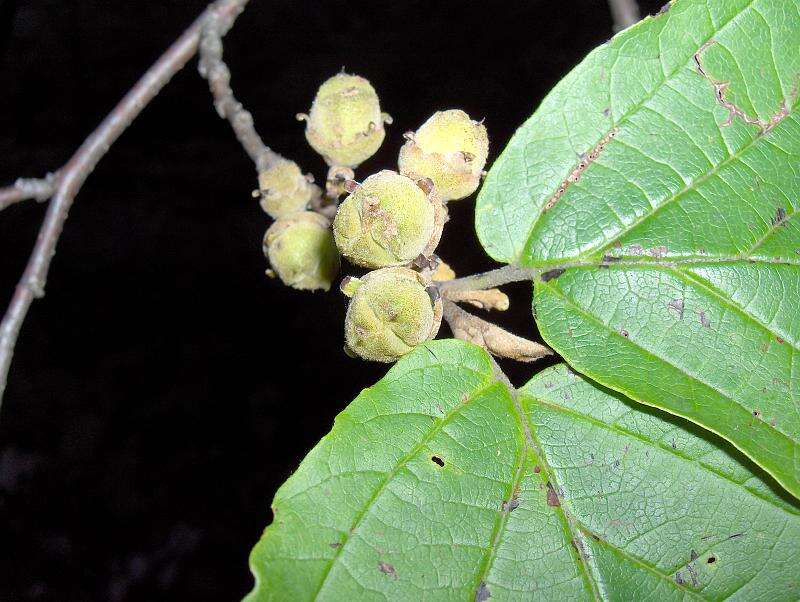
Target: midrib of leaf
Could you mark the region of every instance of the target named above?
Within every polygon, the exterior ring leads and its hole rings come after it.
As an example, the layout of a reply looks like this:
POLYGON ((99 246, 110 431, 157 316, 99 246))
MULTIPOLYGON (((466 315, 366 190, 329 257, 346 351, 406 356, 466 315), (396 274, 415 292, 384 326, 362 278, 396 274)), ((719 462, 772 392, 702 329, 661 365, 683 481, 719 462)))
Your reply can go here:
MULTIPOLYGON (((752 410, 742 405, 734 398, 689 372, 686 368, 676 365, 627 337, 622 336, 619 332, 605 324, 590 312, 577 305, 558 288, 548 283, 543 283, 551 290, 582 315, 605 330, 612 333, 617 337, 642 351, 651 357, 673 368, 749 412, 752 410)), ((672 274, 685 283, 705 290, 711 295, 719 299, 722 305, 734 313, 741 315, 744 319, 761 328, 773 336, 781 338, 786 342, 789 340, 773 330, 740 307, 740 306, 708 284, 700 276, 690 275, 666 265, 652 264, 652 268, 661 270, 672 274)), ((791 436, 775 426, 770 426, 773 430, 797 446, 791 436)), ((798 350, 793 343, 790 347, 793 353, 798 350)))
MULTIPOLYGON (((562 531, 567 537, 565 543, 576 563, 577 568, 582 575, 585 587, 594 600, 608 600, 609 597, 602 587, 602 580, 598 578, 599 570, 584 553, 573 545, 574 540, 584 551, 583 535, 574 523, 572 517, 567 514, 561 505, 552 508, 562 525, 562 531)), ((548 462, 541 445, 534 433, 527 419, 519 401, 518 392, 509 381, 505 384, 512 398, 515 415, 524 433, 526 445, 535 455, 547 480, 557 493, 561 489, 558 481, 548 462)))
POLYGON ((323 591, 334 566, 351 540, 351 536, 356 530, 372 506, 388 484, 407 463, 412 459, 454 418, 472 401, 482 395, 493 387, 503 386, 494 379, 490 379, 487 383, 472 392, 464 403, 459 403, 448 412, 441 420, 434 424, 425 436, 405 455, 399 460, 392 470, 387 473, 355 518, 352 525, 345 533, 344 540, 328 563, 318 590, 317 596, 323 591))
POLYGON ((747 312, 747 310, 714 286, 711 282, 695 273, 671 268, 666 268, 665 272, 668 271, 687 284, 701 289, 705 291, 711 296, 719 300, 721 305, 740 315, 746 319, 759 326, 768 333, 789 343, 793 353, 800 350, 796 341, 788 333, 778 332, 755 316, 747 312))
MULTIPOLYGON (((596 543, 611 550, 629 562, 635 565, 667 582, 673 587, 691 598, 699 600, 707 600, 710 599, 676 582, 672 577, 675 571, 668 574, 632 555, 623 549, 601 538, 596 543)), ((579 529, 588 537, 593 537, 594 533, 579 522, 577 522, 579 529)), ((678 567, 678 570, 683 567, 678 567)))
MULTIPOLYGON (((651 219, 664 209, 680 199, 686 194, 695 190, 700 185, 715 176, 721 169, 738 160, 755 145, 761 141, 769 142, 767 137, 775 130, 771 129, 770 131, 756 136, 744 145, 736 152, 695 178, 680 190, 662 201, 659 205, 624 227, 611 238, 604 241, 598 245, 576 254, 575 258, 584 258, 607 251, 613 248, 614 243, 637 227, 651 219)), ((729 258, 742 260, 766 241, 785 221, 780 224, 771 226, 765 235, 749 250, 729 258)), ((533 234, 533 227, 526 238, 525 247, 527 247, 533 234)), ((791 214, 787 214, 787 220, 795 214, 794 210, 791 214)), ((544 213, 540 212, 535 224, 544 213)), ((621 144, 625 144, 622 140, 616 141, 621 144)), ((793 110, 796 105, 791 105, 793 110)), ((602 165, 599 159, 598 164, 602 165)))
MULTIPOLYGON (((589 322, 610 333, 646 354, 690 378, 700 385, 712 391, 732 404, 750 413, 750 409, 745 407, 734 398, 724 393, 683 368, 676 365, 659 356, 624 336, 604 323, 595 316, 577 305, 558 288, 548 283, 542 283, 541 286, 546 287, 552 292, 585 318, 589 322)), ((655 407, 693 421, 694 419, 681 415, 669 408, 655 405, 643 399, 634 391, 624 389, 612 385, 597 377, 588 370, 580 370, 584 373, 606 386, 618 390, 627 396, 641 403, 655 407)), ((756 461, 747 450, 741 448, 738 444, 710 426, 704 425, 702 426, 720 437, 727 440, 746 456, 755 462, 756 461)), ((772 431, 789 441, 796 451, 799 447, 797 442, 774 426, 769 425, 772 431)), ((774 475, 775 479, 782 484, 780 477, 774 475)))
MULTIPOLYGON (((508 519, 511 510, 504 511, 501 506, 494 527, 490 544, 485 552, 479 568, 473 589, 477 596, 477 591, 483 581, 484 583, 493 562, 498 544, 503 536, 508 519)), ((517 466, 509 488, 508 493, 505 498, 506 504, 512 500, 516 487, 520 484, 526 471, 526 464, 528 460, 526 447, 524 444, 518 448, 518 457, 517 466)))
POLYGON ((719 471, 698 459, 690 457, 667 445, 663 445, 638 433, 628 430, 614 423, 607 423, 592 417, 562 406, 531 396, 538 404, 575 419, 599 428, 635 439, 654 449, 671 454, 685 462, 690 463, 700 469, 725 480, 741 488, 753 497, 765 502, 787 514, 800 516, 800 511, 792 512, 782 505, 778 504, 773 500, 757 491, 751 489, 727 475, 719 471))
MULTIPOLYGON (((634 228, 655 214, 662 208, 714 175, 718 169, 737 159, 756 142, 767 137, 775 128, 768 132, 753 138, 735 154, 731 155, 723 161, 697 177, 678 192, 664 201, 650 212, 625 227, 611 239, 576 255, 575 258, 582 258, 609 248, 614 242, 634 228)), ((745 12, 752 9, 755 0, 751 0, 727 21, 720 24, 710 36, 694 51, 690 57, 663 77, 650 93, 644 97, 619 118, 590 148, 594 148, 608 133, 624 124, 648 102, 683 69, 694 60, 694 56, 702 46, 710 41, 735 22, 745 12)), ((520 253, 524 254, 531 241, 532 236, 544 212, 540 210, 527 233, 520 253)), ((522 256, 518 256, 512 264, 521 263, 522 256)), ((567 175, 574 170, 574 166, 568 170, 567 175)), ((790 109, 795 109, 795 102, 790 109)), ((602 164, 600 157, 597 164, 602 164)), ((556 193, 552 191, 550 196, 556 193)), ((609 100, 611 95, 609 90, 609 100)))

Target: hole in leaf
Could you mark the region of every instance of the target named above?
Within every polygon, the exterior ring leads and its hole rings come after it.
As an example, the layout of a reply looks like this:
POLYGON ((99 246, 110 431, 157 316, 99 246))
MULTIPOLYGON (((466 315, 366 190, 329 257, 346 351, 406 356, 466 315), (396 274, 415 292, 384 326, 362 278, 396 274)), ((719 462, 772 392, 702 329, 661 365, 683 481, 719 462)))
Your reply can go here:
POLYGON ((444 467, 445 463, 443 459, 436 455, 431 456, 432 463, 433 462, 436 464, 441 467, 444 467))
POLYGON ((712 563, 716 562, 716 557, 712 555, 713 556, 709 556, 707 560, 707 564, 714 564, 712 563))

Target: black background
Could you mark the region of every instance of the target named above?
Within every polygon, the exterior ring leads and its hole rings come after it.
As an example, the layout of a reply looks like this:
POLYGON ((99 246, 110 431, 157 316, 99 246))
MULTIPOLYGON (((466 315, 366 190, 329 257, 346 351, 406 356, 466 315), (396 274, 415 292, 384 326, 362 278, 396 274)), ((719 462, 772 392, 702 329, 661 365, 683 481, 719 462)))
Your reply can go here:
MULTIPOLYGON (((256 186, 252 165, 210 103, 208 90, 193 61, 140 116, 104 159, 81 191, 57 249, 44 299, 34 304, 21 334, 0 419, 0 597, 4 600, 141 600, 238 599, 252 586, 246 556, 270 518, 269 503, 274 493, 349 400, 384 374, 385 366, 352 360, 341 352, 344 303, 341 293, 300 293, 267 279, 260 241, 269 222, 249 193, 256 186)), ((253 0, 225 41, 236 93, 251 111, 266 142, 321 178, 325 166, 306 144, 295 113, 307 110, 319 82, 343 68, 370 78, 395 121, 380 152, 358 170, 361 178, 381 168, 394 168, 403 132, 418 127, 433 110, 458 107, 485 121, 492 141, 491 161, 550 88, 589 51, 612 35, 609 11, 604 0, 316 2, 253 0)), ((205 1, 97 0, 0 1, 0 185, 22 176, 38 176, 61 165, 135 80, 204 7, 205 1)), ((0 213, 0 302, 5 306, 28 257, 45 207, 28 201, 0 213)), ((450 204, 452 218, 438 252, 462 275, 493 267, 472 230, 473 200, 450 204)), ((513 306, 499 321, 521 333, 532 333, 528 285, 509 286, 513 306)), ((531 366, 504 364, 516 383, 532 375, 531 366)), ((657 11, 660 1, 639 2, 644 13, 657 11)))

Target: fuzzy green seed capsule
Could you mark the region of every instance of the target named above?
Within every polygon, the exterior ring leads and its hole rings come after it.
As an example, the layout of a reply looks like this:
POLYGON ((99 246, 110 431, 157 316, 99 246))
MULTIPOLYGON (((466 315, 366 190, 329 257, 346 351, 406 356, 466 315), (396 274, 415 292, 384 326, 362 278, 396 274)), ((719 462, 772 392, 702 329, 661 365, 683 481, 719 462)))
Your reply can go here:
POLYGON ((462 199, 473 193, 477 188, 488 157, 488 137, 486 129, 481 123, 473 121, 464 111, 454 109, 434 113, 415 133, 407 135, 408 140, 400 150, 398 164, 400 173, 404 174, 416 179, 424 177, 430 178, 434 183, 435 189, 443 201, 462 199))
POLYGON ((280 218, 271 225, 264 238, 263 249, 272 267, 284 284, 302 290, 329 289, 340 268, 340 258, 333 239, 329 220, 315 212, 298 212, 286 217, 280 218))
POLYGON ((442 231, 444 208, 441 202, 413 180, 389 170, 384 170, 365 179, 340 205, 333 224, 334 235, 337 246, 342 254, 355 264, 370 268, 376 268, 407 264, 422 254, 432 253, 438 243, 442 231))
POLYGON ((381 114, 378 96, 368 80, 359 76, 340 73, 329 79, 321 85, 313 102, 308 116, 298 114, 298 118, 307 119, 306 137, 310 145, 332 166, 356 167, 375 153, 385 138, 384 123, 391 123, 391 118, 386 114, 381 114))
POLYGON ((393 362, 412 350, 423 341, 431 339, 437 334, 441 322, 442 304, 440 300, 433 301, 425 287, 425 282, 418 273, 407 268, 393 267, 370 272, 360 280, 352 279, 346 288, 353 294, 345 317, 345 337, 347 350, 367 360, 383 362, 393 362))
POLYGON ((267 169, 259 174, 259 186, 261 194, 261 206, 274 220, 299 211, 304 211, 315 192, 316 188, 302 172, 295 162, 281 158, 267 169))

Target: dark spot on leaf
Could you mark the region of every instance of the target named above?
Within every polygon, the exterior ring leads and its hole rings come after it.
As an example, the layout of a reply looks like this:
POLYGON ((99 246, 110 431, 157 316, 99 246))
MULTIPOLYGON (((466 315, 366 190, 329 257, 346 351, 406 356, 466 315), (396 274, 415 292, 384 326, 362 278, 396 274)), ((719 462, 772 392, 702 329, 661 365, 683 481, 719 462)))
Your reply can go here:
POLYGON ((787 215, 786 210, 782 207, 777 207, 775 215, 771 221, 773 226, 777 226, 781 225, 786 221, 787 215))
POLYGON ((535 465, 533 471, 534 469, 534 473, 538 474, 541 472, 541 468, 539 465, 535 465))
POLYGON ((745 535, 744 534, 743 532, 739 532, 731 535, 727 538, 730 540, 739 538, 745 535))
POLYGON ((612 463, 612 467, 615 469, 619 468, 620 464, 620 460, 614 460, 612 463))
POLYGON ((606 107, 602 112, 603 116, 608 117, 610 114, 610 107, 606 107))
POLYGON ((691 549, 690 552, 690 561, 694 561, 695 560, 699 557, 697 553, 694 549, 691 549))
POLYGON ((342 547, 342 544, 337 542, 332 542, 334 543, 330 543, 329 546, 334 549, 337 549, 342 547))
POLYGON ((710 556, 709 556, 706 562, 708 563, 706 564, 714 564, 712 563, 716 562, 716 557, 712 555, 710 556))
POLYGON ((769 423, 771 425, 769 426, 775 427, 776 425, 776 419, 774 418, 772 418, 769 423))
POLYGON ((564 273, 565 269, 555 269, 542 273, 541 278, 542 282, 547 282, 557 278, 564 273))
POLYGON ((548 382, 544 383, 544 389, 549 389, 553 388, 554 384, 553 382, 548 382))
POLYGON ((700 312, 699 310, 699 319, 702 326, 706 328, 710 327, 710 321, 705 312, 701 310, 700 312))
POLYGON ((511 498, 513 499, 506 501, 502 501, 501 508, 503 512, 510 512, 514 510, 519 507, 519 501, 515 498, 511 498))
POLYGON ((641 255, 644 253, 644 249, 641 245, 635 244, 628 246, 628 252, 632 255, 641 255))
POLYGON ((699 582, 697 572, 693 564, 689 563, 686 567, 691 579, 693 587, 697 587, 700 585, 699 582))
POLYGON ((558 495, 552 485, 549 481, 547 484, 547 502, 548 506, 555 507, 560 507, 560 501, 558 495))
POLYGON ((491 593, 488 587, 484 581, 481 581, 476 591, 475 596, 475 602, 484 602, 490 598, 491 598, 491 593))
POLYGON ((757 418, 758 418, 761 416, 761 412, 757 409, 753 411, 753 416, 757 418))
POLYGON ((620 329, 619 334, 620 332, 620 335, 626 338, 630 337, 629 336, 629 332, 625 329, 620 329))
POLYGON ((684 310, 684 300, 679 298, 669 300, 668 307, 674 310, 678 315, 681 320, 683 318, 684 310))
POLYGON ((614 256, 609 254, 605 254, 602 259, 602 263, 608 264, 621 261, 623 259, 620 257, 614 256))
POLYGON ((777 336, 776 335, 776 340, 779 344, 783 344, 785 341, 781 337, 777 336))
POLYGON ((585 557, 585 551, 583 547, 583 542, 577 538, 573 538, 571 541, 572 545, 581 557, 585 557))
POLYGON ((683 585, 685 582, 680 571, 675 574, 675 582, 679 585, 683 585))
POLYGON ((674 439, 673 438, 671 442, 671 446, 673 449, 677 449, 677 447, 676 443, 674 439))
POLYGON ((397 574, 395 569, 392 565, 387 563, 383 561, 379 561, 378 566, 379 570, 385 574, 397 579, 397 574))
POLYGON ((438 466, 443 467, 445 466, 445 463, 443 459, 436 455, 431 456, 431 461, 438 465, 438 466))

